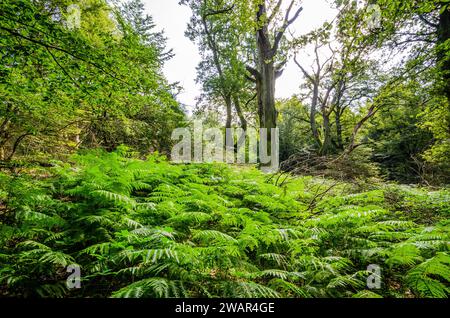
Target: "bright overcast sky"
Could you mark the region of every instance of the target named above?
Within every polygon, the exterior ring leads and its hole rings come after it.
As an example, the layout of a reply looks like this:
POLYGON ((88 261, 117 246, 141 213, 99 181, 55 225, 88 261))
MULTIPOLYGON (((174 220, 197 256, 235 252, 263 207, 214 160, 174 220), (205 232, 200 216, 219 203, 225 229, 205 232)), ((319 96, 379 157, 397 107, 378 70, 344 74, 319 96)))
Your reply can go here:
MULTIPOLYGON (((196 97, 200 95, 201 87, 195 83, 196 73, 196 67, 200 61, 200 57, 197 48, 184 34, 191 15, 191 11, 188 7, 179 5, 177 0, 143 0, 145 4, 147 12, 153 17, 158 29, 164 30, 165 34, 168 39, 168 47, 173 49, 175 57, 166 64, 164 71, 166 76, 170 82, 179 82, 184 89, 183 93, 178 98, 180 102, 189 106, 194 106, 196 97)), ((318 27, 328 20, 332 20, 335 16, 336 12, 332 10, 327 0, 303 0, 303 11, 297 21, 290 28, 291 32, 297 35, 306 33, 318 27)), ((298 69, 292 61, 287 66, 283 76, 277 81, 276 94, 276 98, 282 98, 289 97, 298 92, 301 79, 298 69)))

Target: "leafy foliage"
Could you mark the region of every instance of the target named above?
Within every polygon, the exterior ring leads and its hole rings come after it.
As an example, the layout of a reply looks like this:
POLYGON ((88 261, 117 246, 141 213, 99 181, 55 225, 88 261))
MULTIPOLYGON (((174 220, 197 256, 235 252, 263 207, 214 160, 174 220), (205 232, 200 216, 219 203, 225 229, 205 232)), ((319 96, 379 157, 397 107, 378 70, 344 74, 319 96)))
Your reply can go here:
POLYGON ((151 17, 144 15, 141 1, 136 0, 126 3, 121 7, 115 7, 102 0, 75 1, 37 0, 7 0, 0 3, 0 54, 2 58, 0 88, 2 99, 0 106, 0 160, 8 161, 16 158, 32 156, 32 160, 48 158, 50 154, 58 153, 59 158, 79 148, 101 147, 112 150, 121 144, 127 144, 142 152, 158 147, 160 151, 170 151, 170 133, 185 117, 174 97, 176 89, 162 76, 162 65, 171 56, 165 51, 165 40, 161 33, 155 32, 151 17), (70 9, 74 6, 80 23, 70 26, 70 9))

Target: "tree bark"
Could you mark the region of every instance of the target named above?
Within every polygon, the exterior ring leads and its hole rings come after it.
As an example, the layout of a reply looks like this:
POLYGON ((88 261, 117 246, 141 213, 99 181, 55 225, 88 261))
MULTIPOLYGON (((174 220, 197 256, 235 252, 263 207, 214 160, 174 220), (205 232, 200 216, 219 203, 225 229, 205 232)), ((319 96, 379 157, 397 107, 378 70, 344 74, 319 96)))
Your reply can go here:
POLYGON ((226 128, 231 128, 232 126, 232 99, 230 95, 228 95, 224 97, 224 98, 226 106, 226 128))
POLYGON ((261 127, 269 129, 277 127, 277 111, 275 107, 275 72, 273 63, 267 63, 263 61, 261 66, 261 70, 263 75, 263 80, 261 84, 262 116, 261 127))
POLYGON ((342 135, 343 129, 341 119, 341 109, 337 108, 335 112, 335 120, 336 130, 337 148, 340 150, 344 150, 343 140, 343 136, 342 135))
POLYGON ((317 77, 314 83, 313 82, 314 87, 313 90, 313 94, 310 112, 310 124, 313 137, 318 147, 320 148, 322 147, 322 143, 317 126, 316 118, 318 101, 319 99, 319 80, 317 77))
POLYGON ((350 143, 346 150, 344 154, 347 155, 353 152, 359 145, 356 144, 356 139, 358 134, 360 130, 366 122, 370 119, 377 113, 379 109, 377 105, 372 105, 369 109, 365 117, 362 118, 354 127, 351 139, 350 138, 350 143))
POLYGON ((320 152, 321 155, 328 155, 332 153, 332 134, 331 129, 330 118, 329 113, 324 110, 322 113, 323 123, 323 135, 324 133, 323 139, 323 143, 320 152))
POLYGON ((290 17, 295 1, 292 0, 286 12, 282 26, 275 33, 273 44, 271 42, 271 35, 269 31, 269 24, 280 8, 281 2, 268 17, 267 10, 266 0, 263 0, 258 6, 258 10, 256 14, 256 22, 261 25, 256 33, 256 37, 258 56, 258 70, 259 76, 254 75, 258 82, 258 76, 260 81, 257 85, 258 91, 258 101, 260 108, 260 127, 268 129, 269 140, 270 138, 270 128, 277 128, 277 118, 278 114, 275 105, 275 85, 277 77, 281 74, 282 66, 275 66, 275 59, 278 53, 281 41, 287 29, 299 16, 303 9, 302 7, 298 8, 296 12, 290 17))
MULTIPOLYGON (((260 75, 259 92, 259 96, 258 101, 261 103, 260 108, 260 128, 266 128, 270 131, 271 128, 276 128, 277 124, 277 113, 275 107, 275 82, 276 78, 275 74, 276 72, 274 62, 275 53, 269 40, 269 33, 267 24, 264 24, 258 31, 256 35, 258 52, 258 66, 260 75)), ((265 1, 259 5, 259 9, 257 15, 257 21, 260 21, 266 14, 266 6, 265 1)))
POLYGON ((234 101, 234 105, 239 118, 241 124, 241 128, 245 131, 247 131, 248 123, 247 125, 247 120, 246 120, 241 107, 239 98, 236 96, 234 96, 233 99, 234 101))

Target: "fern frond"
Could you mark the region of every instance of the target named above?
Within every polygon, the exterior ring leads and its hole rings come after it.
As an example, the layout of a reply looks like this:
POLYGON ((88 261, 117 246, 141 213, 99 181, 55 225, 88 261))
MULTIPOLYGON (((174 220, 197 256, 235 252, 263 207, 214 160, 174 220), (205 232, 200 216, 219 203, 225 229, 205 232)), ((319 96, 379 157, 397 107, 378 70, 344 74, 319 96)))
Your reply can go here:
POLYGON ((113 293, 112 298, 139 298, 146 297, 167 298, 178 295, 185 295, 184 287, 179 283, 162 278, 152 277, 154 278, 145 279, 129 285, 123 288, 118 291, 113 293))
POLYGON ((274 290, 273 289, 257 283, 251 282, 234 282, 233 284, 234 286, 233 297, 244 298, 278 298, 280 297, 279 293, 274 290))
POLYGON ((371 291, 365 290, 364 290, 357 293, 352 296, 354 298, 384 298, 378 294, 371 291))
POLYGON ((115 203, 123 204, 129 206, 134 207, 136 206, 136 202, 128 196, 104 190, 97 190, 92 192, 95 198, 97 196, 106 200, 110 202, 115 203))

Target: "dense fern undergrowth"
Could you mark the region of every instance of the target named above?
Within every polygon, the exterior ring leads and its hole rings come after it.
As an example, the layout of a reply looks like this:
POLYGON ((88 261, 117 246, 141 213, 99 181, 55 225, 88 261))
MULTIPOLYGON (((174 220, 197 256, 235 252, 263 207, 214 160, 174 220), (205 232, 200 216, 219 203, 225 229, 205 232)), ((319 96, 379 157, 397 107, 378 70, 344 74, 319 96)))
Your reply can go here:
POLYGON ((142 162, 123 150, 113 153, 95 151, 73 157, 70 163, 58 163, 55 168, 28 170, 27 174, 0 173, 0 296, 7 297, 426 297, 448 297, 450 276, 449 240, 450 236, 450 192, 446 190, 435 191, 396 185, 370 185, 336 184, 331 180, 308 177, 292 177, 281 186, 275 184, 275 180, 253 168, 227 166, 218 164, 174 165, 155 155, 142 162), (81 289, 67 289, 67 265, 76 264, 81 267, 81 289), (367 288, 368 267, 371 263, 381 267, 381 289, 367 288))

